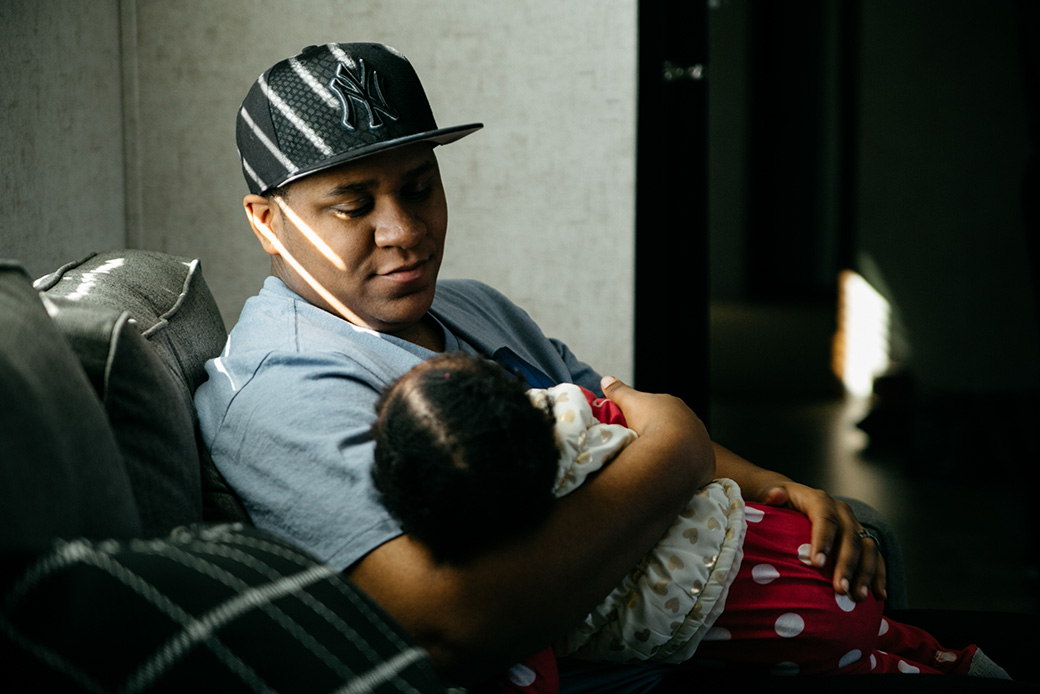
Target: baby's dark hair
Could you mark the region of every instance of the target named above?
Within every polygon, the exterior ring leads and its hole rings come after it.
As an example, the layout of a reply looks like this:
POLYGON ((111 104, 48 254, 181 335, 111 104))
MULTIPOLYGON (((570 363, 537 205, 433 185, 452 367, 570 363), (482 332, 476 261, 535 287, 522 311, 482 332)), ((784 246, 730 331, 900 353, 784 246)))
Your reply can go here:
POLYGON ((424 544, 438 561, 458 564, 531 531, 545 519, 555 499, 553 492, 558 459, 552 415, 533 405, 526 394, 527 384, 496 363, 476 356, 457 353, 440 355, 418 365, 385 390, 376 405, 377 419, 371 431, 375 444, 374 484, 386 509, 400 522, 404 531, 424 544))

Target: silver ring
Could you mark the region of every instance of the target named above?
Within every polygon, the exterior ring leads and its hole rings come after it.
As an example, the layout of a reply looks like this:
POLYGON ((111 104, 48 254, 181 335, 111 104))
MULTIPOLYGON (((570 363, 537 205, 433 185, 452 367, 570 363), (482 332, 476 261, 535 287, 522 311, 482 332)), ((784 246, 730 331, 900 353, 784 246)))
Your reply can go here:
POLYGON ((879 539, 876 535, 864 528, 862 528, 857 532, 858 537, 862 539, 867 538, 871 539, 874 543, 879 551, 880 551, 881 544, 879 539))

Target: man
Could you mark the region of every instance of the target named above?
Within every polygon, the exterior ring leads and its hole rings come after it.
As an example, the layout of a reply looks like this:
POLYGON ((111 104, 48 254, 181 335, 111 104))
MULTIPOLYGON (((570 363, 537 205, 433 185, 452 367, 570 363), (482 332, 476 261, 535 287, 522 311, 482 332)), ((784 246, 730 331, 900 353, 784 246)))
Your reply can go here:
POLYGON ((676 398, 637 392, 609 377, 603 379, 559 342, 546 338, 525 313, 486 285, 467 281, 436 282, 447 228, 447 208, 434 149, 476 131, 480 124, 438 129, 419 80, 403 55, 376 44, 332 44, 309 48, 263 73, 247 96, 238 117, 239 150, 250 191, 243 204, 252 229, 271 258, 272 272, 259 295, 249 300, 221 358, 209 364, 209 379, 195 397, 204 439, 222 473, 239 492, 255 524, 292 539, 347 575, 391 613, 428 650, 441 671, 466 680, 497 672, 556 639, 604 597, 658 539, 697 488, 718 475, 737 480, 746 499, 798 508, 813 522, 812 559, 820 566, 832 561, 835 591, 860 601, 870 591, 883 596, 885 573, 876 545, 846 505, 822 493, 755 466, 711 442, 698 417, 676 398), (412 366, 440 351, 480 352, 522 371, 535 386, 566 379, 615 399, 639 437, 603 473, 561 502, 537 533, 460 567, 440 564, 399 529, 377 502, 370 478, 372 444, 368 436, 378 392, 412 366))

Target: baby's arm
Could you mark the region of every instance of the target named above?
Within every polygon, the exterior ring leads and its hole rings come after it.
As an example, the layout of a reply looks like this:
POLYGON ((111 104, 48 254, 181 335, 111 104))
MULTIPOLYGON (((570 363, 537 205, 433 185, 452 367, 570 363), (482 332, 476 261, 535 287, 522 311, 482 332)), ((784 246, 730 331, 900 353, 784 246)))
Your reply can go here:
MULTIPOLYGON (((560 452, 557 481, 554 490, 557 497, 564 496, 580 486, 588 476, 602 468, 636 437, 635 432, 621 424, 603 423, 594 414, 592 404, 610 402, 598 398, 590 391, 574 384, 566 383, 546 389, 533 389, 528 391, 528 395, 536 406, 547 408, 554 416, 557 447, 560 452)), ((619 409, 610 403, 616 414, 613 418, 625 421, 619 409)), ((596 409, 604 411, 600 404, 596 409)))

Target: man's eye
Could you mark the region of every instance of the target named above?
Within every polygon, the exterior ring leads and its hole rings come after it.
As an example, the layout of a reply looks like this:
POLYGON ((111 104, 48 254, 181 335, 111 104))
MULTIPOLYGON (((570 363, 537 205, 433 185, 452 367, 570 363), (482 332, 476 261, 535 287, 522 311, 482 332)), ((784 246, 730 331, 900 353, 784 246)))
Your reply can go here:
POLYGON ((409 187, 404 190, 402 194, 406 199, 415 200, 421 200, 429 197, 433 190, 433 184, 427 181, 426 183, 418 184, 409 187))
POLYGON ((346 217, 353 218, 362 216, 371 210, 372 206, 371 202, 360 202, 355 204, 341 205, 332 208, 335 214, 346 217))

